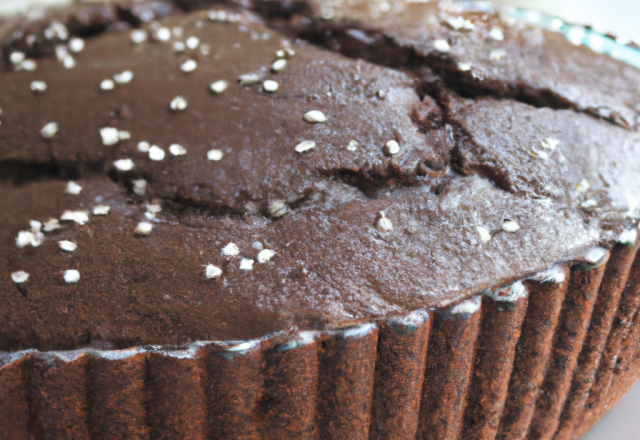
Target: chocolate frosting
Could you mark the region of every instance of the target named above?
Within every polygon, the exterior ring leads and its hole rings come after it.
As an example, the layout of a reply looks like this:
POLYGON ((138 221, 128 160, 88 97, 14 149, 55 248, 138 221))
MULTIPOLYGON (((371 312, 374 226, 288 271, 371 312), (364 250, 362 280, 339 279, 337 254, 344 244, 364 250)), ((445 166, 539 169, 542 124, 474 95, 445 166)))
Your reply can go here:
POLYGON ((441 23, 434 5, 419 5, 437 16, 435 20, 419 18, 394 4, 388 16, 371 21, 355 9, 344 15, 358 20, 323 21, 280 13, 268 20, 249 12, 179 14, 144 26, 150 39, 133 44, 130 31, 112 31, 87 39, 72 69, 42 52, 35 72, 8 68, 0 74, 0 166, 0 303, 0 350, 73 348, 99 342, 121 347, 137 344, 176 344, 209 339, 242 340, 292 328, 322 328, 442 306, 551 267, 555 262, 579 259, 592 245, 609 245, 634 223, 640 186, 640 139, 633 129, 637 92, 608 82, 633 81, 640 73, 613 60, 575 47, 543 30, 507 26, 496 18, 465 14, 477 29, 457 33, 441 23), (505 66, 499 68, 482 58, 488 46, 505 49, 505 66), (450 40, 451 53, 437 57, 424 48, 440 37, 450 40), (129 70, 134 77, 103 91, 101 82, 129 70), (199 47, 176 52, 172 43, 196 36, 199 47), (86 224, 60 219, 67 210, 88 213, 86 224), (504 41, 486 40, 489 25, 504 28, 504 41), (394 58, 372 56, 381 38, 394 58), (20 230, 32 233, 35 241, 17 247, 20 230), (354 28, 376 37, 353 44, 354 28), (165 42, 153 38, 164 29, 180 29, 165 42), (78 270, 80 281, 69 283, 63 278, 66 270, 78 270), (463 59, 473 66, 457 76, 450 74, 463 59), (34 94, 29 85, 36 80, 47 83, 46 91, 34 94), (220 93, 210 90, 211 82, 226 80, 227 88, 220 93), (265 92, 267 79, 279 83, 277 92, 265 92), (18 284, 11 276, 21 270, 30 276, 18 284), (78 245, 74 251, 60 249, 62 239, 78 245), (290 38, 294 33, 333 50, 290 38), (258 79, 251 85, 237 79, 250 73, 258 79), (42 128, 55 121, 59 130, 43 134, 42 128), (77 195, 68 184, 70 178, 83 189, 77 195), (61 227, 51 231, 49 219, 58 219, 61 227), (314 141, 314 147, 302 152, 304 141, 314 141), (284 70, 272 63, 286 59, 284 70), (138 223, 152 224, 150 233, 138 223), (556 72, 540 68, 554 64, 556 72))

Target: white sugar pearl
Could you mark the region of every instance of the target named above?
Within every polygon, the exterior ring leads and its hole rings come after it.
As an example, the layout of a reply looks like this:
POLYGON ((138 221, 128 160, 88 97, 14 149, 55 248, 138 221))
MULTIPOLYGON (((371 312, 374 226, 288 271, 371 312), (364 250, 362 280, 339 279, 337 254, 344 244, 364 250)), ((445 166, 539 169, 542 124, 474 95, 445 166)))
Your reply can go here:
POLYGON ((186 39, 186 47, 191 50, 195 50, 198 46, 200 43, 200 41, 198 37, 193 36, 186 39))
POLYGON ((155 34, 155 38, 160 41, 166 42, 167 41, 171 38, 171 31, 169 28, 165 27, 161 27, 161 28, 157 30, 155 34))
POLYGON ((181 64, 180 67, 181 71, 188 73, 194 71, 197 67, 197 61, 193 60, 190 59, 181 64))
POLYGON ((76 67, 76 62, 72 55, 66 55, 63 59, 62 64, 63 62, 63 66, 67 69, 72 69, 76 67))
POLYGON ((82 51, 84 49, 85 45, 85 44, 84 40, 80 38, 74 37, 69 42, 69 49, 72 51, 77 53, 82 51))
POLYGON ((502 29, 498 27, 495 27, 491 29, 489 33, 489 37, 497 41, 503 41, 504 39, 504 34, 502 29))
POLYGON ((241 270, 249 271, 253 269, 254 260, 253 262, 253 260, 242 258, 239 267, 240 271, 241 270))
POLYGON ((148 154, 150 159, 156 161, 162 161, 165 157, 165 151, 157 146, 154 145, 149 148, 148 154))
POLYGON ((489 242, 492 238, 490 232, 485 228, 481 226, 477 226, 476 229, 479 235, 482 242, 485 243, 489 242))
POLYGON ((81 186, 72 181, 68 182, 65 188, 65 192, 72 195, 76 195, 80 194, 82 190, 81 186))
POLYGON ((59 130, 59 126, 57 122, 50 122, 45 125, 41 130, 41 136, 45 139, 50 139, 54 137, 58 132, 59 130))
POLYGON ((272 65, 272 70, 276 72, 279 72, 285 69, 287 64, 287 63, 286 59, 277 59, 272 65))
POLYGON ((323 112, 322 112, 318 110, 312 110, 305 113, 304 117, 303 117, 305 121, 312 123, 322 123, 326 121, 326 117, 323 112))
POLYGON ((221 254, 224 256, 229 256, 234 257, 238 255, 240 251, 238 246, 234 243, 229 243, 222 249, 221 254))
POLYGON ((133 169, 134 167, 134 162, 130 159, 121 159, 114 161, 114 166, 117 170, 122 171, 129 171, 133 169))
POLYGON ((385 216, 384 212, 380 212, 380 217, 377 222, 376 224, 376 228, 381 232, 391 232, 393 229, 392 221, 385 216))
POLYGON ((264 263, 270 260, 276 254, 275 251, 267 249, 263 249, 265 250, 262 250, 258 253, 257 258, 258 263, 264 263))
POLYGON ((151 233, 153 229, 153 225, 151 223, 147 222, 141 222, 139 223, 138 223, 135 229, 135 233, 138 235, 142 235, 146 236, 150 234, 151 233))
POLYGON ((29 278, 29 274, 27 272, 23 271, 16 271, 11 274, 11 277, 14 283, 19 284, 26 282, 29 278))
POLYGON ((96 216, 104 216, 109 214, 111 208, 109 206, 105 205, 98 205, 93 208, 92 214, 96 216))
POLYGON ((207 157, 209 161, 220 161, 223 157, 224 153, 220 150, 214 149, 207 151, 207 157))
POLYGON ((116 83, 121 84, 125 84, 131 82, 134 76, 133 72, 128 70, 127 70, 115 75, 114 76, 113 78, 116 83))
POLYGON ((509 220, 505 220, 502 225, 502 229, 507 232, 514 232, 519 231, 520 227, 515 221, 509 220))
POLYGON ((103 90, 112 90, 115 88, 115 84, 113 80, 109 79, 106 79, 101 82, 100 87, 103 90))
POLYGON ((271 93, 276 92, 279 88, 279 83, 273 80, 268 80, 264 81, 263 86, 264 91, 271 93))
POLYGON ((171 101, 170 105, 170 109, 175 112, 182 111, 186 109, 188 105, 188 104, 187 100, 183 97, 181 96, 177 96, 171 101))
POLYGON ((211 264, 210 264, 206 266, 205 270, 205 274, 206 278, 211 279, 219 277, 222 275, 222 270, 218 267, 211 264))
POLYGON ((313 141, 304 141, 295 146, 295 151, 299 153, 304 153, 313 149, 316 147, 316 143, 313 141))
POLYGON ((178 144, 174 144, 170 145, 169 150, 172 155, 177 156, 185 155, 187 151, 184 147, 178 144))
POLYGON ((227 90, 228 86, 228 82, 223 80, 219 80, 214 82, 210 85, 210 90, 216 94, 220 94, 227 90))
POLYGON ((72 252, 76 250, 77 248, 77 244, 73 242, 66 240, 62 240, 64 241, 59 241, 58 244, 60 248, 61 249, 68 252, 72 252))
POLYGON ((388 156, 397 155, 400 151, 400 146, 398 142, 394 140, 391 140, 387 142, 383 148, 383 152, 388 156))
POLYGON ((131 32, 130 37, 133 43, 138 44, 144 42, 148 39, 148 35, 146 31, 144 30, 135 30, 131 32))
POLYGON ((253 85, 259 81, 259 76, 256 74, 244 74, 239 77, 238 80, 240 84, 240 85, 247 86, 253 85))
POLYGON ((150 148, 150 144, 149 143, 145 141, 142 141, 138 143, 137 148, 139 152, 146 153, 148 152, 150 148))
POLYGON ((86 212, 80 211, 70 211, 68 210, 64 212, 60 218, 60 220, 67 221, 73 221, 80 225, 83 225, 88 222, 89 218, 86 212))
POLYGON ((451 51, 451 48, 447 40, 442 39, 438 39, 434 41, 434 48, 439 52, 443 53, 447 53, 451 51))
POLYGON ((63 275, 64 279, 65 282, 71 284, 71 283, 75 283, 79 281, 81 277, 79 271, 73 269, 71 270, 65 270, 63 275))
POLYGON ((114 145, 118 143, 120 139, 119 133, 117 129, 112 127, 102 127, 99 132, 104 146, 109 146, 114 145))
POLYGON ((46 82, 37 80, 39 81, 32 81, 30 85, 30 89, 35 93, 42 93, 46 91, 47 90, 47 86, 46 82))

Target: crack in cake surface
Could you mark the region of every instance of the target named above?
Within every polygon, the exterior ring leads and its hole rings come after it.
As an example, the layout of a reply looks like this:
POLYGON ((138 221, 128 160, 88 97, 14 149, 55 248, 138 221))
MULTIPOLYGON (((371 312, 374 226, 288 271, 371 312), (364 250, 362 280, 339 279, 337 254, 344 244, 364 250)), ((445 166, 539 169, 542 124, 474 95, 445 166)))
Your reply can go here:
POLYGON ((40 182, 6 183, 0 192, 4 206, 16 206, 16 213, 4 214, 0 241, 8 256, 0 262, 0 291, 9 311, 0 341, 4 350, 23 348, 72 348, 96 340, 108 340, 123 346, 145 343, 175 344, 200 339, 244 339, 291 327, 316 328, 446 305, 582 254, 591 244, 616 238, 630 204, 620 189, 632 191, 638 145, 635 133, 573 112, 539 109, 507 99, 462 98, 439 80, 429 81, 426 70, 405 72, 351 59, 301 43, 292 45, 248 13, 238 13, 234 23, 210 21, 205 13, 165 20, 159 29, 169 29, 168 41, 131 41, 131 34, 108 33, 88 41, 72 69, 43 58, 36 71, 1 74, 15 84, 14 108, 2 104, 3 164, 20 157, 27 163, 48 163, 51 157, 109 166, 111 180, 91 174, 76 182, 82 189, 71 194, 52 173, 40 182), (35 95, 27 75, 43 77, 48 89, 35 95), (608 145, 596 139, 618 139, 613 159, 600 160, 608 145), (172 43, 193 37, 199 40, 188 52, 172 43), (37 103, 47 120, 17 107, 37 103), (41 127, 55 120, 58 129, 44 140, 41 127), (17 249, 15 240, 20 231, 33 234, 27 241, 17 249), (171 108, 171 102, 181 95, 186 103, 179 112, 171 108), (76 244, 74 251, 60 254, 62 241, 76 244), (7 276, 22 271, 30 276, 20 283, 7 276), (115 81, 126 70, 134 73, 130 81, 115 81), (238 247, 237 255, 222 252, 231 242, 238 247), (278 80, 278 89, 265 90, 266 80, 278 80), (124 47, 134 55, 113 54, 113 47, 124 47), (26 332, 19 322, 33 322, 37 329, 26 332), (555 162, 561 150, 568 160, 565 165, 555 162), (559 130, 557 119, 576 130, 559 130), (106 78, 113 78, 113 88, 100 86, 106 78), (581 159, 581 147, 596 153, 581 159), (56 110, 62 105, 68 112, 57 117, 56 110), (44 331, 49 324, 57 329, 54 335, 44 331), (510 112, 517 118, 508 127, 510 112))

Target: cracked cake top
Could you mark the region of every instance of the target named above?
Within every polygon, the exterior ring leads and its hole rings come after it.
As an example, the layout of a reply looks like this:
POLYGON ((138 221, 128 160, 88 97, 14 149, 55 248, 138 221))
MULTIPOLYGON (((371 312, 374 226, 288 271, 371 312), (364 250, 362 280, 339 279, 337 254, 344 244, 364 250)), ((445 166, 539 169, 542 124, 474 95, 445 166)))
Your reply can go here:
POLYGON ((640 73, 609 58, 577 48, 538 29, 506 25, 495 16, 451 15, 430 4, 423 5, 436 19, 419 20, 394 4, 388 16, 371 20, 353 8, 331 21, 314 19, 313 5, 300 6, 301 16, 276 8, 260 14, 224 8, 184 13, 164 2, 143 2, 133 8, 92 5, 92 12, 56 11, 56 21, 14 22, 6 36, 0 94, 0 289, 0 350, 74 348, 94 343, 123 347, 135 344, 176 344, 209 339, 242 340, 286 329, 331 327, 424 308, 441 307, 548 268, 558 261, 581 259, 593 245, 608 246, 617 240, 633 241, 640 188, 640 140, 635 129, 634 91, 607 88, 611 77, 630 81, 640 73), (556 69, 533 80, 532 53, 543 54, 556 69), (494 67, 482 57, 488 45, 512 58, 507 67, 494 67), (596 68, 601 87, 587 84, 585 66, 596 68), (77 22, 80 15, 86 22, 74 29, 64 24, 77 22))

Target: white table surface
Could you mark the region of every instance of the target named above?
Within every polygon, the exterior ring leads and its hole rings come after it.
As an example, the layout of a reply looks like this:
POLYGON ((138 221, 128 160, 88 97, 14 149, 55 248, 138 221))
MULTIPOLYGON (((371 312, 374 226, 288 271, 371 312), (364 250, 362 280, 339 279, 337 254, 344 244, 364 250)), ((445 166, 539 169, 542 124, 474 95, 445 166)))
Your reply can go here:
POLYGON ((582 440, 640 440, 640 382, 637 382, 634 386, 619 402, 611 411, 604 416, 582 440))

